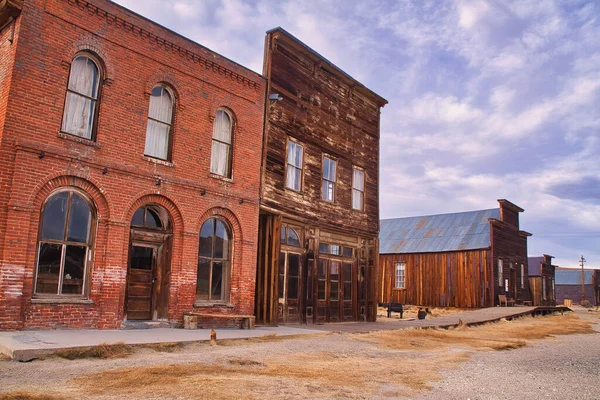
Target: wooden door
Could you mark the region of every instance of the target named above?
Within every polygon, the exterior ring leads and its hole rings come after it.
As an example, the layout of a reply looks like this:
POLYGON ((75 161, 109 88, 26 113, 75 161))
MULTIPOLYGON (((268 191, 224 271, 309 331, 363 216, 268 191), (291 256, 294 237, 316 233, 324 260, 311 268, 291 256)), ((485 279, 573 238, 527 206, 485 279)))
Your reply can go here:
POLYGON ((279 280, 278 284, 279 296, 279 322, 284 323, 302 323, 301 300, 304 294, 302 275, 302 255, 297 253, 283 251, 280 252, 279 269, 279 280))
POLYGON ((340 287, 342 264, 340 261, 334 260, 329 260, 328 277, 328 295, 329 299, 328 310, 328 322, 339 322, 341 319, 342 307, 342 303, 340 287))
POLYGON ((126 307, 127 319, 132 320, 148 320, 152 319, 153 313, 153 287, 156 280, 157 260, 157 246, 134 244, 131 248, 128 274, 127 295, 126 307))
POLYGON ((356 275, 354 272, 353 263, 347 262, 343 262, 342 266, 341 283, 340 287, 341 291, 342 307, 342 321, 350 321, 355 320, 354 313, 355 315, 353 305, 356 303, 353 301, 354 297, 354 276, 356 275))

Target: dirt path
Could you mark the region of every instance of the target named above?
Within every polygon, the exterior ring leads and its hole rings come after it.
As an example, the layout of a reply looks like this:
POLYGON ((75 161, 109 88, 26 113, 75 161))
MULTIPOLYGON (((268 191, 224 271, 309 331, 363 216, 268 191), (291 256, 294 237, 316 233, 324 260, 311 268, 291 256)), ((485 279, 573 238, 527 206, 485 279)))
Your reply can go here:
MULTIPOLYGON (((292 339, 274 337, 258 340, 235 342, 221 342, 219 346, 191 345, 183 347, 139 350, 124 358, 103 360, 93 359, 69 360, 54 358, 23 363, 0 360, 0 399, 42 400, 73 399, 188 399, 351 398, 411 398, 432 399, 447 398, 466 399, 561 398, 584 399, 600 398, 592 391, 597 389, 599 334, 561 336, 557 339, 537 340, 549 334, 590 331, 590 324, 572 315, 561 316, 532 318, 480 327, 451 330, 408 330, 379 332, 363 335, 330 333, 292 339), (510 351, 492 351, 510 348, 518 348, 510 351)), ((598 324, 600 314, 583 316, 598 324)))

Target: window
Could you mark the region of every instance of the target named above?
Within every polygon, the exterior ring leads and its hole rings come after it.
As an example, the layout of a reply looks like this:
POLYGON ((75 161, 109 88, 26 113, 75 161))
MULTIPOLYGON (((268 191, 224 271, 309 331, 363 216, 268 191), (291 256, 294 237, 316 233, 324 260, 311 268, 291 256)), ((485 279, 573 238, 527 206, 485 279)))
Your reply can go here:
POLYGON ((303 156, 303 147, 295 142, 289 141, 288 144, 287 158, 286 179, 286 187, 296 191, 301 191, 302 185, 302 178, 303 156))
POLYGON ((229 178, 231 177, 231 173, 232 125, 232 120, 229 114, 223 110, 218 110, 214 120, 212 146, 211 164, 210 171, 215 174, 229 178))
POLYGON ((354 168, 353 171, 353 179, 352 202, 352 208, 356 210, 364 210, 364 194, 365 188, 364 175, 364 171, 354 168))
POLYGON ((498 281, 500 288, 503 284, 503 260, 499 259, 498 260, 498 281))
POLYGON ((230 264, 231 235, 229 229, 223 221, 217 218, 210 218, 201 227, 199 244, 198 261, 197 290, 196 299, 202 301, 228 301, 228 288, 230 264))
POLYGON ((301 247, 300 240, 299 236, 295 230, 291 228, 284 225, 281 230, 281 234, 280 243, 285 245, 286 244, 291 246, 300 247, 301 247))
POLYGON ((521 289, 524 289, 525 285, 525 271, 524 264, 521 264, 521 289))
POLYGON ((100 70, 96 64, 89 56, 81 55, 74 58, 71 65, 66 97, 63 117, 61 131, 70 134, 92 140, 94 131, 97 112, 97 104, 99 93, 100 70))
POLYGON ((327 254, 346 257, 350 258, 353 257, 354 251, 353 247, 344 247, 340 245, 331 244, 323 243, 319 243, 319 254, 327 254))
POLYGON ((395 263, 395 288, 398 289, 404 289, 405 287, 405 265, 407 264, 403 263, 405 262, 395 263))
POLYGON ((38 244, 37 270, 35 288, 35 294, 70 295, 84 295, 87 276, 87 269, 88 260, 91 260, 91 251, 92 209, 89 202, 78 192, 74 190, 60 191, 48 198, 43 208, 38 244))
POLYGON ((325 156, 323 158, 323 170, 322 193, 322 199, 324 200, 333 202, 334 200, 335 189, 336 175, 336 161, 335 161, 325 156))
POLYGON ((173 100, 171 95, 165 87, 160 85, 154 87, 152 90, 149 103, 148 120, 146 135, 145 149, 144 154, 151 157, 165 160, 169 160, 170 146, 170 141, 173 113, 173 100))
POLYGON ((543 277, 542 280, 542 290, 543 300, 547 300, 547 288, 546 281, 547 277, 543 277))

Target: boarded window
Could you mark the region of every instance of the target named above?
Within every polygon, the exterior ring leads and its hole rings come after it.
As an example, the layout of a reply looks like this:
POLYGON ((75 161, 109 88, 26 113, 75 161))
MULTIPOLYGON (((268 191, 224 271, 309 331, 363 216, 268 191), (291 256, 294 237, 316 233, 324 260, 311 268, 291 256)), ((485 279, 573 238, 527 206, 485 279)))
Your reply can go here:
POLYGON ((400 289, 404 289, 405 287, 405 265, 407 264, 403 263, 405 262, 395 263, 395 288, 400 289))
POLYGON ((170 141, 173 113, 173 103, 172 96, 164 86, 157 86, 152 89, 149 105, 148 120, 146 135, 145 149, 144 154, 148 156, 168 161, 170 148, 170 141))
POLYGON ((199 243, 198 260, 197 288, 196 299, 199 301, 228 301, 228 289, 231 258, 230 252, 231 246, 231 237, 230 230, 224 222, 217 218, 210 218, 201 227, 199 243))
POLYGON ((84 296, 88 272, 87 262, 91 257, 91 250, 92 210, 89 203, 82 195, 75 191, 62 191, 49 197, 44 206, 38 244, 37 270, 35 288, 35 294, 58 295, 73 295, 84 296))
POLYGON ((99 86, 100 72, 96 63, 90 58, 81 54, 73 60, 71 65, 66 97, 61 131, 74 135, 89 139, 93 139, 94 124, 97 112, 97 104, 99 92, 99 86))
POLYGON ((302 185, 302 177, 303 155, 303 147, 295 142, 289 141, 288 144, 287 165, 286 170, 286 187, 297 191, 301 191, 302 185))
POLYGON ((231 177, 232 145, 232 120, 229 114, 223 110, 218 110, 214 119, 212 145, 211 162, 210 172, 229 178, 231 177))
POLYGON ((354 168, 353 171, 353 179, 352 202, 352 208, 356 210, 364 210, 364 194, 365 188, 364 175, 364 171, 354 168))
POLYGON ((322 199, 324 200, 333 202, 335 194, 336 174, 336 170, 337 162, 325 156, 323 158, 322 195, 322 199))

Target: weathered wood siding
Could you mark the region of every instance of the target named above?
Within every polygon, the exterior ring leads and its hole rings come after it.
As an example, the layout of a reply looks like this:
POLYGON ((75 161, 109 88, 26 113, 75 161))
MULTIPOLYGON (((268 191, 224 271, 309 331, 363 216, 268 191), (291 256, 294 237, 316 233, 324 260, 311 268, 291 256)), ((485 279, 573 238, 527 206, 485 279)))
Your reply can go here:
POLYGON ((386 102, 326 62, 320 57, 289 36, 277 31, 267 34, 265 73, 268 79, 268 94, 280 94, 282 101, 270 101, 267 107, 266 150, 263 174, 262 203, 263 207, 302 221, 373 237, 377 237, 379 220, 378 197, 379 121, 380 108, 386 102), (288 139, 295 140, 304 147, 302 190, 298 192, 285 188, 286 152, 288 139), (322 159, 324 154, 337 161, 337 172, 334 203, 321 200, 322 174, 322 159), (365 212, 352 209, 352 181, 353 165, 365 170, 365 212))
POLYGON ((518 302, 530 300, 529 280, 528 273, 527 240, 526 234, 520 232, 517 226, 500 222, 493 222, 491 228, 493 267, 494 273, 493 278, 494 292, 495 292, 492 304, 498 305, 498 295, 504 294, 518 302), (502 281, 499 281, 498 270, 498 259, 503 260, 503 268, 502 281), (523 284, 521 284, 521 264, 523 265, 524 271, 524 275, 523 284), (505 280, 509 279, 509 290, 505 291, 505 280))
POLYGON ((439 253, 394 254, 381 254, 379 258, 380 266, 380 293, 379 302, 384 303, 391 301, 405 304, 420 305, 424 306, 473 308, 491 306, 490 285, 492 281, 491 273, 490 254, 488 249, 439 253), (395 289, 395 262, 405 262, 405 289, 395 289))

